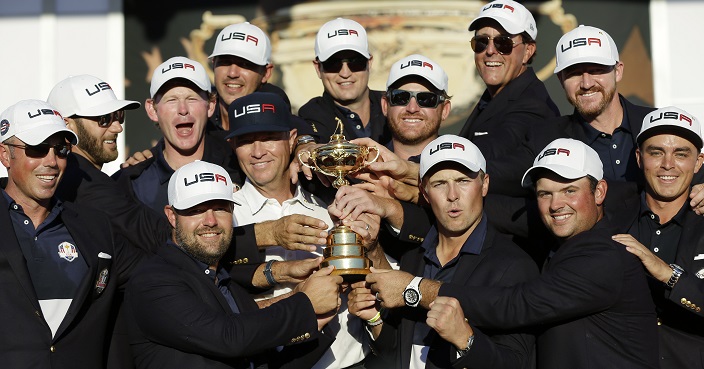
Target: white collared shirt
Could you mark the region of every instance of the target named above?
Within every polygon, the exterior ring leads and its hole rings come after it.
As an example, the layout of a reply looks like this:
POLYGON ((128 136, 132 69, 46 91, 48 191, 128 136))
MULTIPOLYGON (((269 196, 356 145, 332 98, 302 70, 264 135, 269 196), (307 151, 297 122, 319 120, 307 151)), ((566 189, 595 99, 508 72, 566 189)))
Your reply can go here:
MULTIPOLYGON (((287 215, 298 214, 307 215, 324 221, 328 226, 328 231, 334 226, 327 209, 327 205, 321 200, 297 185, 294 196, 281 204, 275 199, 268 199, 259 192, 247 178, 241 189, 234 194, 235 205, 233 215, 235 225, 240 226, 264 221, 275 220, 287 215)), ((363 360, 369 352, 369 345, 365 343, 366 338, 362 321, 349 313, 347 309, 347 294, 343 294, 341 306, 336 318, 326 325, 326 332, 335 333, 336 339, 319 360, 313 368, 317 369, 328 368, 344 368, 355 364, 363 360)), ((323 254, 324 245, 318 245, 315 252, 301 251, 291 251, 279 246, 275 246, 266 248, 266 261, 273 260, 281 261, 292 260, 297 260, 317 257, 323 254)), ((291 284, 279 284, 274 288, 273 293, 264 294, 257 296, 257 300, 269 298, 290 292, 295 285, 291 284)))

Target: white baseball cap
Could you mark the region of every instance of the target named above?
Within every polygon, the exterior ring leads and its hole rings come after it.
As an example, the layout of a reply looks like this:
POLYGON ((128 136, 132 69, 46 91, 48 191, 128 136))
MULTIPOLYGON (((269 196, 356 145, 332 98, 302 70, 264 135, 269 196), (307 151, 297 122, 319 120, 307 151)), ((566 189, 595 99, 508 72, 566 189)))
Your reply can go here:
POLYGON ((563 35, 558 42, 556 48, 556 67, 553 73, 557 73, 570 66, 581 63, 591 63, 612 66, 616 64, 619 60, 619 54, 615 43, 609 34, 598 28, 581 25, 580 26, 563 35))
POLYGON ((522 187, 529 187, 533 184, 532 173, 541 168, 547 169, 566 179, 577 179, 589 175, 598 180, 603 179, 603 165, 596 151, 584 143, 573 139, 561 138, 553 141, 544 148, 536 158, 532 167, 527 170, 522 179, 522 187))
POLYGON ((477 17, 469 24, 469 32, 478 29, 478 22, 483 19, 488 18, 497 21, 509 34, 516 35, 525 32, 535 41, 537 37, 537 28, 535 20, 531 12, 519 3, 509 0, 496 0, 484 6, 477 17))
POLYGON ((150 87, 150 95, 153 99, 161 87, 167 82, 176 78, 183 78, 193 83, 202 90, 209 93, 211 90, 211 84, 208 76, 203 66, 198 62, 184 57, 178 56, 169 59, 158 66, 153 72, 150 87))
POLYGON ((46 102, 39 100, 23 100, 7 108, 0 116, 0 142, 4 142, 12 136, 16 137, 28 145, 34 146, 43 142, 49 137, 60 132, 65 132, 67 137, 73 145, 78 144, 78 138, 73 131, 67 128, 66 124, 61 114, 53 107, 46 102))
POLYGON ((212 53, 209 57, 210 59, 220 55, 232 55, 240 57, 258 65, 266 65, 270 63, 271 57, 271 44, 267 35, 258 27, 247 22, 227 26, 219 33, 212 53))
POLYGON ((483 155, 476 145, 467 139, 459 136, 449 134, 440 136, 428 144, 423 150, 421 154, 419 174, 421 179, 426 175, 431 168, 437 164, 449 161, 459 163, 475 173, 482 169, 486 174, 486 161, 483 155))
POLYGON ((47 102, 58 110, 63 116, 70 117, 75 115, 93 117, 108 114, 122 109, 129 110, 133 110, 138 108, 142 105, 136 101, 124 100, 118 100, 110 85, 104 81, 94 76, 85 75, 71 76, 59 82, 51 91, 48 97, 47 102))
POLYGON ((353 20, 342 18, 338 18, 324 24, 320 29, 317 34, 315 42, 315 53, 318 60, 325 61, 337 52, 345 50, 351 50, 357 52, 369 60, 371 57, 369 50, 366 30, 357 22, 353 20))
POLYGON ((168 199, 169 205, 178 210, 184 210, 205 202, 213 200, 223 200, 234 202, 233 197, 233 184, 229 175, 221 166, 203 161, 197 160, 183 166, 174 172, 169 180, 168 189, 168 199))
POLYGON ((439 64, 424 56, 417 54, 413 54, 402 59, 396 62, 391 66, 389 76, 386 85, 387 89, 394 83, 404 77, 413 75, 424 78, 439 90, 447 92, 448 88, 448 76, 439 64))
POLYGON ((703 142, 701 130, 701 126, 698 119, 691 114, 683 110, 673 106, 661 108, 654 111, 645 116, 643 120, 641 130, 637 137, 637 142, 639 146, 647 139, 655 135, 662 134, 672 134, 680 136, 692 142, 698 149, 702 148, 703 142))

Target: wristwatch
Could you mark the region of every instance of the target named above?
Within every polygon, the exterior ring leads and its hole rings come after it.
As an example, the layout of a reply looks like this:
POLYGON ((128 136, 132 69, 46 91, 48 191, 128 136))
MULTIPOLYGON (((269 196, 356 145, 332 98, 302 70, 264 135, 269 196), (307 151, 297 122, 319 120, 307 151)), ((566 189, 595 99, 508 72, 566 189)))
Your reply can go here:
POLYGON ((414 277, 406 288, 403 292, 403 298, 407 306, 412 307, 417 307, 422 299, 422 294, 419 288, 419 284, 423 278, 421 277, 414 277))
POLYGON ((670 278, 666 283, 666 286, 670 289, 672 289, 678 281, 681 276, 684 272, 683 268, 676 264, 669 264, 670 268, 672 268, 672 274, 670 278))
POLYGON ((299 146, 307 143, 314 142, 315 142, 315 138, 313 136, 309 135, 301 135, 297 137, 297 144, 295 145, 299 146))
POLYGON ((473 344, 474 338, 475 337, 474 334, 473 335, 469 337, 466 348, 456 350, 457 352, 457 356, 458 358, 463 356, 467 354, 471 348, 473 344))

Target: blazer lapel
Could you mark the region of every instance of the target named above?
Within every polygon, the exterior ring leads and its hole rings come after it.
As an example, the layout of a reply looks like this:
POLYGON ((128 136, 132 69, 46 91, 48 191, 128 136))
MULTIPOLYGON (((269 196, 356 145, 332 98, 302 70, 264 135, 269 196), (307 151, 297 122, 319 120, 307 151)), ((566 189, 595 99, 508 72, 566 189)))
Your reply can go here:
MULTIPOLYGON (((79 251, 86 263, 88 267, 86 274, 80 284, 66 314, 55 335, 54 340, 60 337, 69 325, 79 316, 79 312, 84 304, 87 298, 92 295, 92 288, 96 278, 98 259, 98 255, 101 251, 96 247, 96 243, 102 243, 106 236, 92 236, 93 229, 85 227, 85 224, 80 224, 76 213, 70 209, 64 207, 61 214, 62 220, 74 240, 79 251), (76 229, 81 229, 81 232, 71 231, 76 229)), ((108 279, 117 277, 108 275, 108 279)), ((115 283, 115 281, 108 281, 108 283, 115 283)), ((114 258, 116 255, 110 255, 114 258)), ((112 250, 112 246, 108 249, 112 250)), ((112 239, 109 243, 112 244, 112 239)), ((114 253, 110 251, 109 254, 114 253)))
MULTIPOLYGON (((5 236, 3 242, 0 242, 0 260, 5 259, 15 275, 18 283, 22 288, 28 300, 37 311, 41 310, 28 270, 26 266, 26 262, 14 232, 14 228, 8 211, 0 211, 0 230, 5 236)), ((4 209, 8 209, 9 205, 5 199, 4 196, 0 195, 0 206, 4 209)))
POLYGON ((687 272, 698 276, 700 269, 704 274, 704 237, 702 237, 701 230, 704 225, 704 219, 691 210, 687 212, 676 256, 676 263, 684 268, 687 272))

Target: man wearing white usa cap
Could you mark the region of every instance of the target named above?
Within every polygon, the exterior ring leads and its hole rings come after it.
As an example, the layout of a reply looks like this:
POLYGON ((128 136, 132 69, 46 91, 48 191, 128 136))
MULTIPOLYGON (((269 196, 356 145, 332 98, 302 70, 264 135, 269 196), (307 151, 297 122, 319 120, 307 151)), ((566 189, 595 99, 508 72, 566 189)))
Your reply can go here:
POLYGON ((317 341, 322 324, 327 321, 322 315, 339 307, 337 289, 343 278, 329 275, 333 268, 323 269, 299 285, 294 294, 287 299, 264 309, 260 309, 245 289, 234 283, 221 260, 230 245, 232 236, 233 185, 228 174, 222 167, 202 161, 196 161, 180 167, 170 178, 168 189, 168 204, 163 209, 173 228, 171 237, 157 254, 143 263, 129 284, 126 297, 133 351, 137 368, 169 367, 175 368, 252 368, 265 363, 292 368, 309 367, 310 362, 297 351, 307 344, 317 341), (274 350, 278 346, 285 346, 281 351, 274 350))
POLYGON ((450 284, 440 286, 439 295, 454 297, 458 299, 470 322, 493 329, 512 329, 521 327, 540 326, 537 344, 537 367, 549 369, 568 368, 658 368, 658 354, 655 311, 642 267, 637 259, 611 238, 613 230, 603 216, 603 205, 607 190, 601 163, 596 152, 581 141, 569 139, 557 139, 544 148, 535 159, 534 164, 524 175, 522 183, 535 189, 539 209, 543 222, 557 240, 557 247, 543 267, 540 278, 508 288, 474 287, 459 288, 450 284))
POLYGON ((528 9, 518 2, 507 0, 495 0, 483 6, 477 17, 471 22, 468 29, 474 32, 470 45, 474 53, 474 60, 477 71, 487 87, 459 133, 476 144, 491 163, 496 159, 511 155, 516 147, 521 144, 527 134, 545 119, 559 116, 559 110, 550 97, 544 84, 538 78, 530 65, 537 50, 536 42, 538 31, 534 17, 528 9))
POLYGON ((701 168, 704 156, 701 152, 702 145, 701 126, 697 118, 685 111, 676 107, 666 107, 654 111, 645 117, 638 138, 637 159, 645 178, 645 189, 640 193, 634 192, 628 197, 620 197, 611 207, 615 215, 611 217, 623 233, 613 238, 624 244, 627 250, 637 256, 653 277, 649 282, 658 317, 658 336, 660 344, 660 368, 702 368, 701 354, 704 350, 704 310, 704 241, 701 231, 704 226, 704 218, 690 210, 688 202, 692 178, 701 168))
POLYGON ((79 138, 80 144, 73 147, 73 152, 88 160, 96 168, 101 169, 103 164, 116 160, 118 155, 117 135, 123 131, 122 126, 125 120, 125 110, 133 110, 140 107, 140 102, 117 99, 114 92, 108 83, 96 77, 88 75, 79 75, 66 78, 61 81, 53 88, 48 97, 47 102, 61 112, 69 128, 74 131, 79 138))
POLYGON ((450 283, 462 288, 471 285, 493 285, 508 286, 537 277, 537 268, 530 258, 505 235, 501 235, 490 226, 483 209, 484 199, 489 187, 489 176, 486 172, 486 161, 477 147, 467 139, 453 135, 443 135, 423 147, 420 162, 421 189, 437 220, 422 243, 407 251, 400 261, 400 271, 373 269, 364 282, 354 284, 349 301, 351 312, 365 320, 374 338, 374 351, 386 361, 386 367, 405 368, 441 368, 458 367, 533 368, 533 335, 505 330, 501 333, 486 331, 466 321, 457 299, 437 296, 440 285, 450 283))
MULTIPOLYGON (((422 55, 412 54, 393 63, 386 83, 387 89, 381 101, 381 107, 392 135, 391 141, 385 145, 400 160, 417 160, 423 149, 428 143, 437 138, 441 124, 449 115, 451 107, 450 97, 448 93, 448 77, 443 68, 436 62, 422 55)), ((430 225, 425 209, 408 202, 402 202, 395 199, 371 194, 374 182, 367 173, 360 173, 360 178, 368 183, 342 187, 336 192, 333 213, 342 220, 350 216, 354 218, 364 212, 375 214, 382 217, 384 226, 380 232, 380 241, 385 247, 385 251, 394 257, 399 257, 407 248, 406 242, 416 242, 424 236, 430 225)), ((384 142, 377 143, 368 138, 358 138, 353 142, 363 145, 377 147, 384 142)), ((378 176, 384 176, 384 172, 374 172, 378 176)))
POLYGON ((236 99, 250 94, 256 91, 276 93, 282 97, 290 107, 290 103, 284 91, 274 85, 267 83, 272 76, 274 65, 271 59, 271 43, 267 35, 258 27, 248 22, 244 22, 230 25, 221 30, 217 37, 213 51, 209 57, 214 71, 214 87, 217 93, 218 108, 209 121, 219 130, 229 131, 228 106, 236 99))
POLYGON ((13 334, 0 335, 0 357, 5 365, 16 368, 102 368, 107 363, 110 334, 114 328, 118 289, 123 286, 141 256, 135 248, 127 247, 103 213, 60 200, 54 194, 63 175, 72 145, 78 142, 76 135, 68 129, 60 113, 46 102, 26 99, 17 103, 0 114, 0 161, 8 170, 8 185, 0 194, 0 231, 4 236, 0 246, 3 261, 0 265, 3 283, 0 293, 0 324, 13 334))
POLYGON ((161 64, 153 71, 150 89, 150 98, 145 101, 145 107, 147 114, 160 130, 163 137, 151 151, 154 156, 138 164, 125 168, 113 175, 128 194, 159 213, 167 203, 167 183, 172 173, 182 166, 195 160, 202 160, 217 164, 227 169, 234 181, 239 184, 239 170, 227 145, 221 137, 206 135, 206 126, 209 118, 216 109, 216 96, 210 92, 211 84, 204 67, 199 63, 184 57, 173 57, 161 64))
MULTIPOLYGON (((368 85, 373 57, 369 49, 367 34, 363 26, 354 20, 343 18, 337 18, 326 23, 319 29, 315 41, 315 56, 313 64, 324 88, 323 95, 310 100, 299 109, 298 114, 309 123, 315 137, 308 135, 302 135, 298 137, 299 148, 311 143, 327 143, 336 128, 338 119, 343 122, 345 137, 350 140, 360 137, 367 137, 384 144, 391 138, 386 126, 386 121, 381 108, 381 99, 384 92, 371 90, 368 85)), ((308 168, 302 167, 307 177, 312 178, 308 168)))

